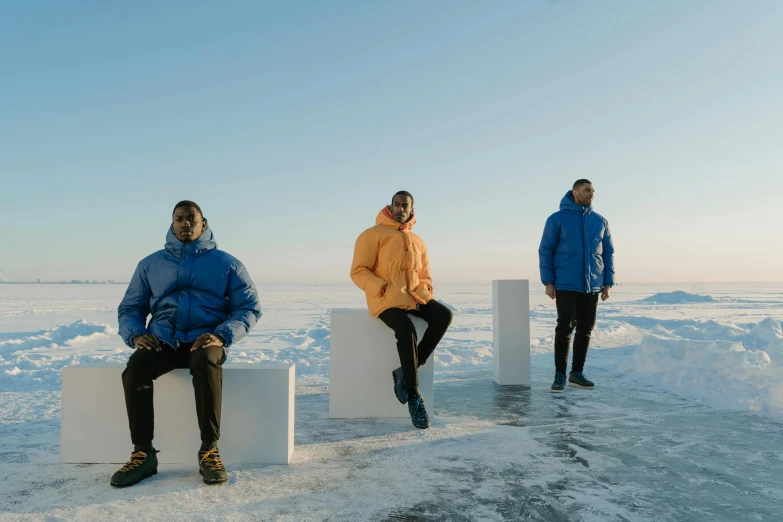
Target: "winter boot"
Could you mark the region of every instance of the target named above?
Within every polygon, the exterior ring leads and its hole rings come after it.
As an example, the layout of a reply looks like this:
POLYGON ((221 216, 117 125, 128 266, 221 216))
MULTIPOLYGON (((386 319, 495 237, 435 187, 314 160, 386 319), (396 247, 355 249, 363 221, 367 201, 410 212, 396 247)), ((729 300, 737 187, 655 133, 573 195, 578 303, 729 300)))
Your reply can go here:
POLYGON ((409 400, 408 405, 409 412, 411 416, 412 424, 419 429, 425 429, 430 427, 430 421, 421 396, 418 396, 409 400))
POLYGON ((575 372, 571 371, 569 375, 568 381, 568 385, 580 388, 587 389, 594 389, 594 383, 588 380, 585 375, 581 372, 575 372))
POLYGON ((156 474, 158 461, 156 455, 157 451, 154 448, 149 451, 134 451, 131 456, 130 460, 111 477, 110 484, 115 487, 127 487, 135 484, 146 478, 156 474))
POLYGON ((220 458, 217 446, 204 450, 200 450, 198 454, 199 462, 199 470, 205 484, 219 484, 227 482, 227 472, 220 458))
POLYGON ((550 390, 553 393, 561 393, 564 391, 566 383, 566 377, 564 373, 556 372, 555 378, 550 390))
POLYGON ((405 384, 404 375, 402 368, 400 367, 392 372, 393 376, 394 384, 394 391, 395 395, 400 403, 404 404, 408 403, 409 395, 405 384))

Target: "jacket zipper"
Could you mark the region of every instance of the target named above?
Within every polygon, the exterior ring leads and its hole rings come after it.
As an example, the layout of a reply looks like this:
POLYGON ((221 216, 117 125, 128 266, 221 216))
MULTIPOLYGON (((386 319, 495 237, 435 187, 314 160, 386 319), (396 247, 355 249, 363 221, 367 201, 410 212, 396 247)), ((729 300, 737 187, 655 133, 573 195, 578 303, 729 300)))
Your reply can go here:
POLYGON ((589 268, 587 265, 587 255, 586 251, 587 245, 586 238, 585 240, 587 234, 585 229, 586 225, 586 209, 583 208, 582 217, 582 229, 583 255, 583 259, 584 281, 586 293, 590 293, 589 283, 588 285, 589 277, 589 268))

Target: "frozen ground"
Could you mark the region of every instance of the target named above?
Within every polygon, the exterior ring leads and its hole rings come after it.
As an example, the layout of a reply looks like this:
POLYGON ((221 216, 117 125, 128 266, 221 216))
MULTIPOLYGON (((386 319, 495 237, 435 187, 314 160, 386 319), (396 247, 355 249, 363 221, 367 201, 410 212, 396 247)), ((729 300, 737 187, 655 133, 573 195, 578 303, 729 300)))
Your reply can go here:
POLYGON ((259 286, 265 314, 255 331, 231 352, 232 362, 289 361, 297 363, 296 448, 291 466, 233 467, 227 487, 205 487, 192 467, 162 466, 158 475, 133 488, 118 491, 107 486, 115 466, 58 464, 60 370, 64 366, 90 361, 124 361, 129 353, 116 335, 116 306, 125 288, 118 286, 0 285, 0 520, 779 520, 783 518, 782 440, 783 432, 783 331, 783 285, 756 285, 627 285, 616 288, 612 300, 600 305, 599 322, 585 372, 599 385, 595 391, 568 389, 561 396, 548 393, 553 371, 551 350, 555 313, 553 304, 538 292, 531 296, 533 388, 498 387, 491 380, 491 286, 440 286, 438 297, 456 309, 454 325, 436 353, 436 403, 433 427, 422 433, 403 420, 333 421, 328 420, 328 308, 362 306, 361 294, 350 286, 259 286))

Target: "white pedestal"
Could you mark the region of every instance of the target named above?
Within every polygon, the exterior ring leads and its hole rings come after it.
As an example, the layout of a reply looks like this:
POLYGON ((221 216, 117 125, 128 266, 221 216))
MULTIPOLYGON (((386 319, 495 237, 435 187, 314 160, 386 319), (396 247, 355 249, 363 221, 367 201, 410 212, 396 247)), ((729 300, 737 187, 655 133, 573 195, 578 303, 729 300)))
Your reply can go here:
MULTIPOLYGON (((373 317, 364 309, 331 309, 329 411, 330 418, 357 418, 410 417, 407 406, 399 403, 394 394, 392 371, 400 366, 394 332, 379 319, 373 317)), ((418 388, 430 417, 434 412, 434 353, 418 371, 419 384, 418 388)), ((420 341, 426 329, 426 321, 411 316, 420 341)))
POLYGON ((493 349, 494 379, 497 384, 504 385, 531 385, 530 362, 529 280, 493 280, 493 349))
MULTIPOLYGON (((227 464, 289 464, 294 445, 295 364, 225 364, 223 368, 222 410, 219 446, 222 460, 227 464)), ((125 366, 117 364, 91 364, 63 368, 60 454, 62 463, 125 463, 132 450, 121 376, 125 366)), ((187 369, 177 369, 154 381, 155 436, 153 444, 159 451, 158 460, 163 463, 197 463, 197 453, 201 443, 196 413, 192 378, 187 369)))

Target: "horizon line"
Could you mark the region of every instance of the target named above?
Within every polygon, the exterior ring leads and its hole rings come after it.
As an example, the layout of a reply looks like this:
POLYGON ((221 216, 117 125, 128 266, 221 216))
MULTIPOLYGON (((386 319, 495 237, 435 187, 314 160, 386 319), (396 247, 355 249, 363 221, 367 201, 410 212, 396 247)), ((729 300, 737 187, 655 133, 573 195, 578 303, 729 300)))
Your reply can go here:
MULTIPOLYGON (((626 281, 617 283, 613 286, 621 286, 631 284, 733 284, 755 283, 757 284, 770 283, 783 283, 783 280, 737 280, 689 281, 665 281, 626 281)), ((109 285, 128 285, 130 281, 98 280, 85 280, 39 281, 32 281, 28 280, 18 281, 0 281, 0 284, 73 284, 94 285, 98 284, 109 285)), ((343 285, 348 286, 356 286, 351 282, 323 281, 319 282, 311 281, 300 281, 296 282, 288 281, 276 281, 272 282, 266 282, 254 283, 258 286, 280 285, 324 286, 328 285, 339 286, 343 285)), ((438 282, 438 284, 462 284, 475 285, 492 283, 493 280, 450 281, 446 280, 438 282)), ((520 280, 535 281, 531 279, 515 278, 504 278, 499 280, 520 280)))

